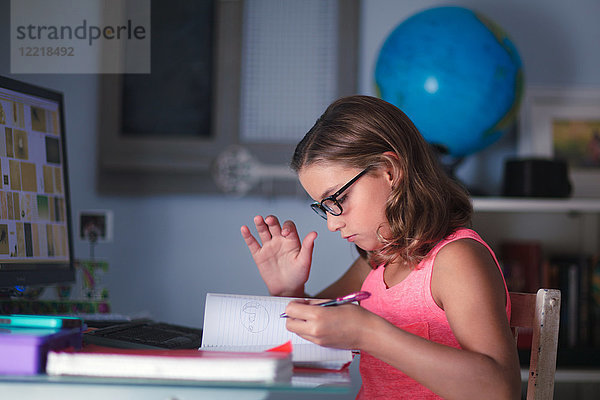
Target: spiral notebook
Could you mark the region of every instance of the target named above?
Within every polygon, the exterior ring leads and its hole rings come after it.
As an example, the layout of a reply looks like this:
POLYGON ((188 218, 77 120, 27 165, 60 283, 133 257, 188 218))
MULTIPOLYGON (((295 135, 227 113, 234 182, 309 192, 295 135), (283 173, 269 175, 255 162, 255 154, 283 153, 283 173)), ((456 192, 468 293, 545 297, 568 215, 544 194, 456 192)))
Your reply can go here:
POLYGON ((282 297, 208 293, 206 299, 203 331, 202 350, 234 351, 239 352, 261 352, 290 341, 293 347, 292 360, 295 366, 339 370, 348 365, 352 360, 352 351, 328 348, 310 342, 287 330, 285 326, 285 318, 280 317, 289 301, 298 299, 282 297))

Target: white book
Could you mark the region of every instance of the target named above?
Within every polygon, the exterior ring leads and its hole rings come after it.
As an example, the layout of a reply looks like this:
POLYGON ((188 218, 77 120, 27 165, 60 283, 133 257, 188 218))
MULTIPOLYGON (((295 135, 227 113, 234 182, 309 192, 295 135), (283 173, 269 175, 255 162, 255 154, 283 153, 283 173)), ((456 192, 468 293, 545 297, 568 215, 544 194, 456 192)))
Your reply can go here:
POLYGON ((352 362, 352 351, 323 347, 306 340, 286 329, 286 319, 280 317, 288 303, 297 298, 266 296, 257 296, 208 293, 206 299, 203 330, 202 350, 257 352, 263 351, 290 341, 293 347, 292 360, 295 366, 331 369, 340 369, 352 362))
POLYGON ((88 345, 81 350, 48 351, 46 374, 51 375, 61 375, 115 378, 181 380, 191 381, 235 381, 272 383, 277 382, 289 382, 292 376, 292 363, 289 354, 276 352, 242 353, 189 350, 122 349, 88 345))

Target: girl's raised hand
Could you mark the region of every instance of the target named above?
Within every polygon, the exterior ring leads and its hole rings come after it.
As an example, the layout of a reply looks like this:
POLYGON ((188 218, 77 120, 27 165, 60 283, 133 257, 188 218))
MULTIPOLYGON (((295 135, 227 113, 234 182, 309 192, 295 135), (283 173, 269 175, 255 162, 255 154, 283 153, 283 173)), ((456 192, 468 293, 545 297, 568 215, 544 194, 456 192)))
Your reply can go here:
POLYGON ((308 279, 312 260, 312 254, 317 233, 309 232, 301 243, 295 224, 291 221, 285 221, 282 227, 275 216, 270 215, 265 218, 258 216, 254 217, 254 221, 260 242, 254 237, 247 226, 241 226, 241 233, 247 245, 263 279, 271 295, 281 296, 304 297, 304 285, 308 279))

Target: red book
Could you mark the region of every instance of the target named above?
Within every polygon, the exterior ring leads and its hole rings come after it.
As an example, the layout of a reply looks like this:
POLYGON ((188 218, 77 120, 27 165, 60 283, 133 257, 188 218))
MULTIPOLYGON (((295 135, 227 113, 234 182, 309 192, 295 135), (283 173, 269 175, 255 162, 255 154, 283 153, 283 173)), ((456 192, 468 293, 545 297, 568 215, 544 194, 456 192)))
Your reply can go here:
POLYGON ((52 351, 48 353, 46 372, 50 375, 68 375, 125 378, 190 380, 201 381, 233 381, 256 382, 283 382, 290 381, 293 369, 290 354, 285 352, 269 352, 251 353, 187 350, 122 349, 88 345, 81 350, 52 351))
POLYGON ((501 244, 500 251, 500 258, 507 283, 509 291, 535 293, 540 288, 541 280, 542 251, 540 242, 534 241, 508 241, 501 244))

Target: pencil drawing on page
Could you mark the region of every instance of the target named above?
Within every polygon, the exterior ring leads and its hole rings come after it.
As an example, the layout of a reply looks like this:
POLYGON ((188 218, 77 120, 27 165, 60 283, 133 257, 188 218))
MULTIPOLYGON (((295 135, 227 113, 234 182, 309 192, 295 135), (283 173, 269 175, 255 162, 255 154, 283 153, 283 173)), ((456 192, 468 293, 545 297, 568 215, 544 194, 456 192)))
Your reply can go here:
POLYGON ((240 320, 243 326, 251 333, 258 333, 264 331, 268 327, 270 316, 268 310, 260 303, 253 301, 249 301, 242 306, 240 312, 240 320))

